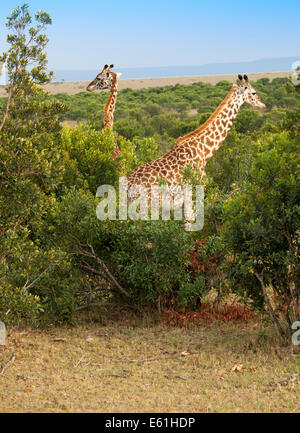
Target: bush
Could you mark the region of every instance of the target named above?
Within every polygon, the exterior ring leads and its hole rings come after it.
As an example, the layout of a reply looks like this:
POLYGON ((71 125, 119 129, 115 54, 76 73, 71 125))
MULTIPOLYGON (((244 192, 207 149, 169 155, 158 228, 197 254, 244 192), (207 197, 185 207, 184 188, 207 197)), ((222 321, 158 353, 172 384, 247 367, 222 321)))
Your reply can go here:
POLYGON ((224 238, 228 244, 231 255, 229 262, 229 273, 235 291, 251 299, 256 307, 266 309, 277 331, 280 336, 290 336, 291 326, 296 319, 297 304, 300 297, 300 267, 299 256, 300 238, 299 234, 300 220, 300 158, 298 142, 288 137, 286 133, 271 136, 270 143, 266 143, 265 151, 260 153, 252 165, 250 172, 250 178, 241 192, 236 194, 225 206, 225 215, 224 238))
POLYGON ((40 299, 39 297, 32 294, 28 293, 28 291, 17 287, 13 287, 7 284, 5 287, 0 286, 0 320, 7 324, 19 324, 21 321, 30 324, 36 324, 36 323, 41 312, 43 311, 40 299))
POLYGON ((114 161, 112 157, 114 149, 114 144, 113 137, 110 130, 97 131, 86 125, 80 125, 72 129, 65 126, 62 132, 62 149, 68 153, 70 160, 76 162, 76 166, 80 175, 81 182, 73 178, 70 172, 70 167, 66 167, 67 171, 66 176, 73 180, 73 184, 80 186, 85 184, 87 188, 95 194, 99 186, 104 183, 115 184, 118 178, 118 169, 119 161, 114 161))
POLYGON ((206 293, 208 289, 204 275, 199 271, 194 275, 189 271, 190 259, 189 252, 193 247, 193 239, 190 233, 186 232, 181 222, 173 221, 136 221, 132 222, 118 223, 118 227, 113 244, 113 251, 112 256, 115 260, 119 269, 121 282, 128 290, 131 296, 142 305, 146 303, 158 303, 164 306, 169 304, 190 306, 196 298, 201 297, 206 293))

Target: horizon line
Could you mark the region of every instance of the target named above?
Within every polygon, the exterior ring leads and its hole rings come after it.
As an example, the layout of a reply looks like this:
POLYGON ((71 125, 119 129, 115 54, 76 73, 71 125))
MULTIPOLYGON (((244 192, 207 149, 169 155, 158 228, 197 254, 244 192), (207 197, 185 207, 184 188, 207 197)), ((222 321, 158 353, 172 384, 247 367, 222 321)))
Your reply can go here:
MULTIPOLYGON (((128 69, 145 69, 149 68, 153 69, 170 68, 188 68, 208 66, 224 65, 247 64, 261 62, 265 61, 294 59, 298 58, 300 62, 300 54, 293 56, 282 57, 262 58, 253 60, 225 62, 205 63, 200 64, 172 65, 147 66, 116 66, 117 68, 128 69)), ((49 69, 54 69, 58 71, 93 71, 98 68, 83 68, 85 69, 73 68, 69 69, 63 68, 50 67, 49 69)), ((282 72, 281 70, 276 72, 282 72)))

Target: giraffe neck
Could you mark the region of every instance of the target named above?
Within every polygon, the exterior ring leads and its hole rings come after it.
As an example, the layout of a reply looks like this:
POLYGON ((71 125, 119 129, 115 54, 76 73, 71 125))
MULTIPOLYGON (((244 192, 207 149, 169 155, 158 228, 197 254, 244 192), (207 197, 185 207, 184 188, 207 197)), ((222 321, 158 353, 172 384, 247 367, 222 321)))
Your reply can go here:
POLYGON ((204 167, 207 162, 213 155, 217 149, 221 146, 228 134, 232 126, 234 120, 240 109, 243 104, 243 100, 242 96, 236 93, 238 86, 234 85, 224 100, 206 122, 199 128, 183 137, 181 137, 177 140, 175 148, 184 147, 192 149, 191 156, 193 160, 197 154, 197 159, 201 159, 201 165, 204 167))
POLYGON ((110 95, 106 104, 104 111, 105 115, 104 118, 103 127, 106 128, 112 128, 113 126, 114 114, 116 103, 118 90, 117 87, 117 77, 115 76, 113 80, 113 82, 110 95))
MULTIPOLYGON (((113 126, 114 114, 117 98, 118 89, 117 88, 117 78, 118 77, 114 76, 112 85, 111 92, 104 110, 105 115, 104 118, 103 127, 104 129, 109 128, 113 129, 113 126)), ((113 155, 112 156, 114 160, 121 152, 117 143, 115 136, 113 136, 114 140, 115 147, 113 155)))

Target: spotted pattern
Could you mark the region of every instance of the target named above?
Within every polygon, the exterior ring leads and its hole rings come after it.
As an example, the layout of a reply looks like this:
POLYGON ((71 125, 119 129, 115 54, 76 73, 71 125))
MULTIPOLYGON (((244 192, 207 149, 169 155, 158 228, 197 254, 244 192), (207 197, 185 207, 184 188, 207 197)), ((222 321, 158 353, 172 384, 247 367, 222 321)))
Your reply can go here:
POLYGON ((195 171, 200 171, 202 178, 205 176, 205 167, 208 161, 222 144, 227 136, 231 128, 235 118, 243 104, 247 103, 258 108, 265 108, 265 104, 261 100, 249 82, 246 75, 240 79, 239 85, 234 85, 224 100, 210 118, 199 128, 183 137, 178 138, 173 149, 161 157, 136 168, 129 176, 127 180, 129 189, 132 185, 143 185, 150 190, 152 185, 158 185, 158 179, 164 179, 168 185, 176 184, 182 180, 182 169, 189 163, 195 171))
MULTIPOLYGON (((105 117, 104 115, 103 128, 105 129, 110 127, 113 133, 113 129, 114 113, 117 99, 118 87, 117 88, 118 80, 118 74, 111 71, 112 66, 105 65, 103 69, 91 83, 87 86, 87 90, 91 92, 97 90, 103 91, 104 90, 110 90, 110 94, 107 102, 104 109, 105 117)), ((114 139, 115 148, 113 154, 114 160, 121 152, 119 148, 115 136, 114 139)))

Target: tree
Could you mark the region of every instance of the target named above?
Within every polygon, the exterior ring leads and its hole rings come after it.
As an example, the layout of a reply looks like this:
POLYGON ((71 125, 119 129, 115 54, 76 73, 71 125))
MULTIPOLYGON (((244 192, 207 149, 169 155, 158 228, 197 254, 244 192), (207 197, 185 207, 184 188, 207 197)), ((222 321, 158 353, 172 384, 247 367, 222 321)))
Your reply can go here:
POLYGON ((36 26, 31 26, 32 18, 29 12, 27 3, 13 10, 11 14, 7 19, 6 25, 13 32, 7 35, 7 41, 9 45, 9 50, 0 57, 0 61, 6 63, 9 83, 7 87, 8 97, 6 106, 0 126, 0 130, 13 128, 15 134, 17 129, 19 134, 29 136, 32 131, 42 133, 54 128, 56 119, 54 115, 64 111, 64 105, 55 101, 43 100, 42 96, 46 97, 45 93, 38 85, 48 83, 52 78, 53 72, 47 73, 46 69, 47 63, 46 54, 44 50, 48 42, 48 38, 43 32, 50 23, 51 25, 51 19, 48 13, 40 11, 35 14, 36 26))
POLYGON ((59 150, 59 133, 61 128, 58 119, 58 114, 64 110, 64 105, 51 98, 39 85, 51 80, 52 74, 47 74, 46 69, 47 62, 44 50, 48 40, 42 32, 52 20, 46 12, 35 13, 36 26, 30 26, 32 21, 27 4, 15 9, 8 18, 7 25, 12 32, 7 36, 8 50, 1 58, 7 65, 9 81, 7 101, 0 127, 0 289, 1 305, 12 305, 5 320, 19 315, 26 316, 26 307, 30 318, 36 317, 37 310, 45 307, 45 299, 55 298, 57 305, 60 301, 59 293, 55 293, 55 287, 61 283, 59 275, 63 278, 69 278, 70 264, 66 253, 45 237, 45 216, 55 201, 55 194, 64 176, 64 162, 59 150), (54 277, 50 289, 49 284, 50 274, 54 277), (21 301, 12 304, 15 299, 21 301))
MULTIPOLYGON (((34 26, 27 4, 15 9, 8 18, 7 26, 13 31, 8 36, 9 50, 0 58, 8 64, 9 83, 7 87, 8 95, 1 124, 0 139, 0 313, 5 321, 23 319, 34 320, 40 318, 40 313, 55 321, 70 320, 75 310, 96 303, 97 297, 101 297, 107 282, 103 277, 91 276, 82 265, 87 260, 93 260, 92 252, 86 244, 90 239, 92 227, 94 245, 98 240, 101 257, 104 248, 98 228, 99 222, 96 217, 95 193, 98 185, 116 182, 121 169, 127 171, 134 158, 133 146, 120 136, 116 138, 122 141, 122 155, 113 162, 111 155, 113 146, 111 135, 104 131, 99 132, 80 124, 73 132, 66 128, 63 132, 58 118, 66 109, 66 105, 47 93, 41 86, 51 80, 52 74, 46 71, 47 60, 45 50, 48 39, 43 32, 51 21, 47 12, 36 13, 34 26), (74 235, 66 240, 67 227, 71 220, 74 235), (78 238, 82 230, 82 235, 74 248, 74 238, 78 238)), ((100 257, 96 256, 96 262, 110 283, 114 278, 100 257)))

